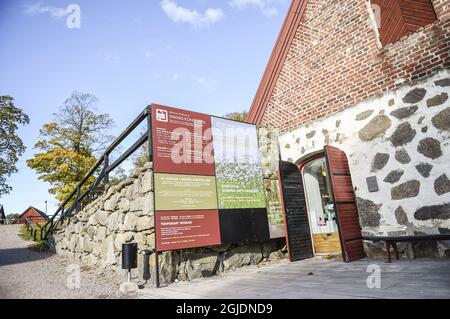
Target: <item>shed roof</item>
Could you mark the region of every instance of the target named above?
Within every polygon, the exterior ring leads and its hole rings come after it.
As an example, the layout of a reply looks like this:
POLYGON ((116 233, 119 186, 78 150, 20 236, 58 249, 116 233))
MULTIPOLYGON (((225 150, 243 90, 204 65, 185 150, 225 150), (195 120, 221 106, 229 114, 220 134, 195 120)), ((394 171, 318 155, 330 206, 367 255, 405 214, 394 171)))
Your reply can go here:
POLYGON ((45 213, 38 209, 33 206, 29 206, 21 215, 20 213, 19 219, 31 209, 33 209, 38 213, 44 218, 48 220, 49 218, 45 213))

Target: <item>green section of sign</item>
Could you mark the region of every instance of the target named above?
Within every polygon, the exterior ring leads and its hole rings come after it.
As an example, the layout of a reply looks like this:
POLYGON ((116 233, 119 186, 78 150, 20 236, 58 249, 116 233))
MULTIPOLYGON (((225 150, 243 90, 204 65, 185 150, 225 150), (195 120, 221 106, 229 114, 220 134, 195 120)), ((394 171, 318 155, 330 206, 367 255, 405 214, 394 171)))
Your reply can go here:
POLYGON ((215 180, 214 176, 185 175, 177 174, 155 174, 155 190, 156 210, 164 211, 171 210, 192 210, 217 209, 217 197, 215 180))
POLYGON ((220 209, 231 209, 254 208, 265 208, 266 204, 264 196, 262 176, 260 166, 258 163, 216 163, 217 187, 219 206, 220 209))

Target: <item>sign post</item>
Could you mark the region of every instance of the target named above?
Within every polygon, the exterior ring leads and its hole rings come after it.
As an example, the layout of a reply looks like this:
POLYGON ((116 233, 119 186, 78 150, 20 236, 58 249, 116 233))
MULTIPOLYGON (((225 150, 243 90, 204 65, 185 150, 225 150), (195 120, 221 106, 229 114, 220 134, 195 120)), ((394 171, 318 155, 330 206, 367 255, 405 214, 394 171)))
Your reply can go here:
MULTIPOLYGON (((152 112, 151 107, 150 105, 147 109, 147 126, 148 132, 147 130, 148 138, 148 159, 149 163, 154 161, 153 150, 153 146, 152 123, 152 112)), ((154 243, 155 251, 154 249, 155 259, 155 284, 158 289, 160 287, 159 274, 159 263, 158 252, 156 248, 157 241, 156 238, 157 229, 156 226, 156 212, 154 212, 154 222, 155 228, 154 226, 155 238, 154 243)), ((151 176, 152 180, 152 185, 154 185, 154 175, 153 170, 151 176)), ((153 196, 153 207, 155 207, 155 196, 153 196)))

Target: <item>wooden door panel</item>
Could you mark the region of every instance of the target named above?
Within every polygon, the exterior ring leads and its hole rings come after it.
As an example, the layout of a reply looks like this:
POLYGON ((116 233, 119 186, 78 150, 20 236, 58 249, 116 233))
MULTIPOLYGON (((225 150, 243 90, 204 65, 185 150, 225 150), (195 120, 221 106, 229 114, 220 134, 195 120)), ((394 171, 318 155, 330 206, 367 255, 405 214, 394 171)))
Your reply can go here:
POLYGON ((306 210, 306 203, 303 185, 302 177, 298 168, 296 165, 288 162, 280 162, 280 180, 283 199, 283 209, 284 211, 287 236, 287 244, 289 252, 290 260, 294 261, 303 259, 313 257, 313 251, 308 216, 306 210))
POLYGON ((330 179, 333 197, 337 218, 339 232, 344 260, 348 262, 364 258, 365 254, 362 240, 361 229, 359 222, 359 218, 353 186, 351 179, 350 171, 346 154, 342 151, 334 147, 326 146, 325 150, 328 172, 330 179))

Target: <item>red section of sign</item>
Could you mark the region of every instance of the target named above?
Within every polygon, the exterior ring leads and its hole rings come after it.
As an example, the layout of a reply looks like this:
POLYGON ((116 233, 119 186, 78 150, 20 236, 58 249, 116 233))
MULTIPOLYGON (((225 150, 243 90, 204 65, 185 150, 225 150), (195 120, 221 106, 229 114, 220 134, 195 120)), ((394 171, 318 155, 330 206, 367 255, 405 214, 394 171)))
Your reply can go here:
POLYGON ((209 115, 153 104, 152 107, 152 123, 153 145, 154 169, 155 173, 165 173, 186 174, 203 175, 214 176, 214 161, 212 153, 211 119, 209 115))
POLYGON ((217 245, 221 244, 218 210, 202 210, 200 211, 187 211, 165 212, 156 212, 156 226, 157 230, 156 245, 157 251, 164 251, 217 245))

